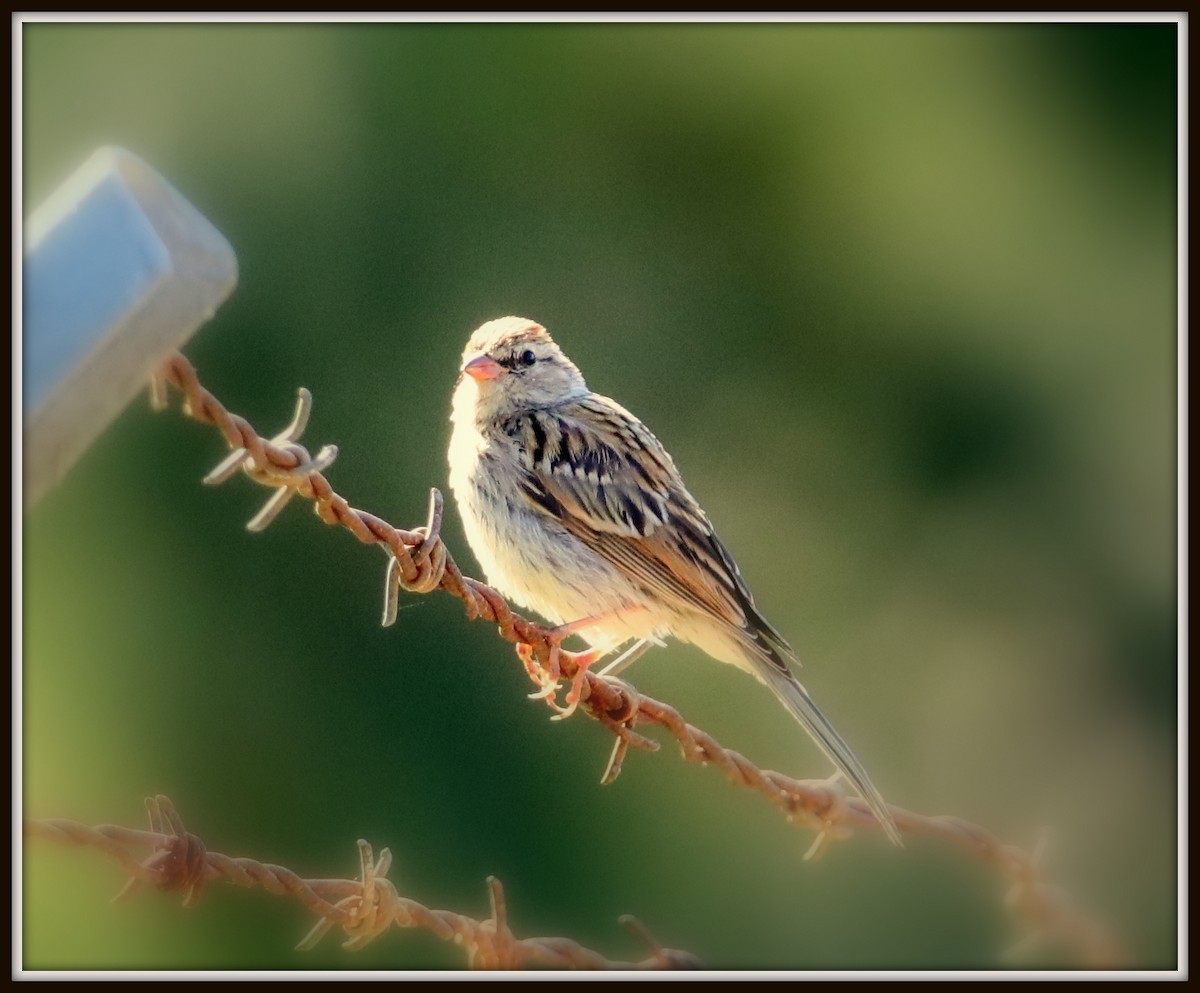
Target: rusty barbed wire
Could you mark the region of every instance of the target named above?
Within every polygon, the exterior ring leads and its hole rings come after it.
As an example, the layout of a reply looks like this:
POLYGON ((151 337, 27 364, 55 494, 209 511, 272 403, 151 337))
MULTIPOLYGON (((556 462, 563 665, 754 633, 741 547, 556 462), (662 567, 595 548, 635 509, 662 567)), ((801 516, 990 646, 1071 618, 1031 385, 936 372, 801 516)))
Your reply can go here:
POLYGON ((358 951, 392 927, 424 929, 465 948, 469 969, 517 969, 533 966, 555 969, 649 970, 698 968, 699 963, 690 953, 662 947, 637 919, 624 917, 619 921, 651 952, 643 961, 614 961, 565 937, 516 938, 508 924, 507 901, 500 880, 487 878, 491 913, 484 921, 451 911, 431 909, 413 899, 401 896, 387 876, 393 858, 387 847, 375 858, 370 843, 358 840, 360 879, 305 879, 288 868, 243 857, 235 859, 207 849, 201 839, 186 830, 171 800, 161 795, 146 799, 150 831, 111 825, 88 826, 68 819, 24 820, 24 835, 68 846, 95 848, 117 861, 131 876, 113 901, 126 900, 139 885, 150 884, 162 890, 184 893, 183 906, 195 906, 206 883, 220 880, 244 887, 259 887, 272 894, 292 896, 320 918, 296 948, 309 951, 337 926, 347 935, 341 946, 348 951, 358 951), (138 860, 130 850, 142 847, 152 848, 150 857, 138 860))
MULTIPOLYGON (((395 622, 400 589, 420 594, 440 589, 464 601, 468 619, 495 622, 501 637, 515 645, 528 677, 540 688, 530 697, 543 700, 563 717, 575 707, 560 708, 554 698, 561 677, 571 681, 581 709, 616 736, 601 782, 608 785, 618 777, 630 747, 657 752, 659 743, 636 730, 639 725, 658 725, 675 739, 686 762, 716 766, 732 784, 761 793, 792 821, 811 827, 818 833, 804 858, 818 859, 833 842, 853 835, 853 829, 881 827, 863 800, 847 793, 837 776, 821 780, 800 780, 760 767, 685 720, 674 707, 641 694, 625 681, 578 668, 571 652, 561 649, 561 635, 514 612, 496 590, 462 573, 439 535, 444 501, 439 490, 431 489, 426 524, 411 531, 397 528, 377 516, 354 508, 334 490, 323 473, 337 456, 336 446, 326 445, 313 457, 299 441, 311 408, 311 393, 301 388, 292 421, 279 435, 264 439, 244 418, 230 412, 202 385, 191 362, 177 351, 157 371, 150 390, 155 410, 167 406, 168 384, 183 393, 185 415, 218 428, 232 451, 203 481, 210 484, 224 482, 239 470, 275 492, 247 527, 261 531, 296 494, 313 501, 316 515, 327 524, 343 526, 364 544, 379 544, 390 554, 385 581, 384 626, 395 622)), ((905 835, 937 837, 994 869, 1006 887, 1006 904, 1026 930, 1018 945, 1025 949, 1042 941, 1057 940, 1075 948, 1083 962, 1094 968, 1116 968, 1124 956, 1112 932, 1078 908, 1062 889, 1043 881, 1040 860, 968 820, 948 815, 926 816, 889 804, 897 827, 905 835)))

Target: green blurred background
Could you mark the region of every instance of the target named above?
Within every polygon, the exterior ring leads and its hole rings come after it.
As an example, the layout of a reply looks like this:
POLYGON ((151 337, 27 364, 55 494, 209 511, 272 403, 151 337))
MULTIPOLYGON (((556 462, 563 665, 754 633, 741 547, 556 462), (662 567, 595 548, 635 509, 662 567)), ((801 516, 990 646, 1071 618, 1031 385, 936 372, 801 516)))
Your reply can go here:
MULTIPOLYGON (((352 503, 408 528, 422 522, 428 486, 445 487, 449 400, 463 343, 479 322, 512 313, 545 323, 598 391, 617 396, 662 438, 734 554, 764 610, 806 661, 805 682, 895 804, 975 819, 1026 848, 1049 825, 1048 875, 1122 933, 1134 966, 1173 966, 1176 922, 1176 29, 1174 25, 30 25, 23 27, 25 213, 102 143, 124 144, 159 169, 229 237, 240 258, 240 287, 186 348, 209 388, 268 435, 287 422, 297 385, 316 394, 308 442, 341 446, 330 479, 352 503)), ((994 968, 1016 936, 988 870, 933 842, 898 851, 868 833, 804 864, 811 833, 674 752, 632 753, 616 785, 598 786, 611 739, 585 717, 551 725, 508 646, 447 596, 405 597, 396 627, 379 628, 384 559, 296 504, 260 536, 242 529, 266 494, 241 477, 214 491, 198 481, 225 453, 215 431, 136 402, 24 521, 23 783, 26 814, 139 824, 143 795, 166 792, 209 846, 323 876, 355 874, 355 838, 393 847, 399 890, 432 905, 486 915, 485 875, 505 880, 517 933, 567 935, 618 958, 641 954, 614 922, 627 911, 713 968, 994 968)), ((393 933, 353 956, 331 939, 311 954, 291 950, 310 924, 298 903, 215 885, 194 911, 152 891, 112 909, 120 874, 99 855, 32 844, 25 853, 25 967, 459 968, 462 952, 421 932, 393 933)), ((759 764, 823 777, 829 767, 766 689, 686 646, 671 646, 631 670, 633 681, 759 764)), ((445 533, 466 572, 477 572, 451 505, 445 533)), ((1053 946, 1015 965, 1073 965, 1053 946)))

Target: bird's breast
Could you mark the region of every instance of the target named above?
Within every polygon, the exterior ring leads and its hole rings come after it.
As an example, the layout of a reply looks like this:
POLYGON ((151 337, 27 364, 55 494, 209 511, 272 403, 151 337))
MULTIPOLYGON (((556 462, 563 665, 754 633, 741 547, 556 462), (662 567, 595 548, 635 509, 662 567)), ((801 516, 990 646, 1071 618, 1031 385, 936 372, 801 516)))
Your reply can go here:
MULTIPOLYGON (((490 584, 518 604, 536 611, 557 624, 604 612, 627 610, 646 601, 645 594, 600 556, 579 541, 549 515, 534 507, 519 489, 523 471, 513 442, 505 436, 491 438, 457 424, 450 448, 450 484, 462 517, 465 535, 490 584)), ((626 633, 622 626, 619 641, 642 634, 626 633)))

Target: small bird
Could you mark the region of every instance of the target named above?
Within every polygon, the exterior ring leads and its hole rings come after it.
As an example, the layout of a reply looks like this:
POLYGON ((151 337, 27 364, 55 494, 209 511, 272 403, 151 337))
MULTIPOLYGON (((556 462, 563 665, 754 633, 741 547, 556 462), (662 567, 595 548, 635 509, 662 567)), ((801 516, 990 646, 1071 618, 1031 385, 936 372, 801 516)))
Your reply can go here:
POLYGON ((468 540, 490 583, 512 601, 538 612, 557 625, 556 638, 579 634, 592 649, 574 656, 578 669, 560 718, 576 707, 587 667, 625 645, 633 644, 602 672, 619 673, 651 645, 670 635, 694 644, 713 657, 747 671, 769 687, 866 802, 890 838, 899 845, 900 836, 888 806, 853 753, 795 677, 789 665, 797 659, 782 635, 759 613, 738 568, 686 486, 667 451, 640 420, 614 400, 590 391, 583 377, 542 326, 525 318, 505 317, 482 324, 469 338, 453 399, 449 453, 450 480, 468 540))

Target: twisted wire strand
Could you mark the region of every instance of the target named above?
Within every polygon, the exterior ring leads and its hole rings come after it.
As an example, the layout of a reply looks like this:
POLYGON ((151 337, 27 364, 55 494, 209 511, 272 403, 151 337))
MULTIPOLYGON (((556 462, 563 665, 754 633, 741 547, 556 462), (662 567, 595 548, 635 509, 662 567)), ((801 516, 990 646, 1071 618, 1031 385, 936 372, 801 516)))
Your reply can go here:
MULTIPOLYGON (((611 783, 619 775, 629 747, 656 752, 660 744, 635 729, 649 723, 660 727, 675 739, 686 762, 716 766, 732 784, 763 794, 792 821, 816 829, 816 837, 805 858, 821 857, 832 842, 852 836, 854 828, 877 829, 881 826, 862 799, 848 794, 836 776, 825 780, 801 780, 761 768, 685 720, 672 706, 641 694, 625 681, 578 668, 572 653, 560 649, 557 633, 514 612, 497 590, 463 574, 439 535, 444 499, 432 488, 426 524, 411 531, 397 528, 377 516, 354 508, 334 490, 323 473, 336 456, 335 446, 325 446, 313 457, 299 441, 311 403, 311 395, 302 388, 291 425, 272 439, 263 438, 243 417, 231 412, 201 384, 191 361, 177 351, 158 369, 150 392, 156 410, 166 407, 168 384, 184 394, 183 412, 195 420, 217 426, 233 453, 204 480, 209 483, 223 482, 240 468, 252 479, 277 491, 247 526, 260 530, 296 494, 313 501, 316 515, 327 524, 343 526, 364 544, 380 544, 390 555, 385 587, 384 625, 394 622, 399 590, 423 594, 440 589, 463 601, 468 619, 495 622, 500 636, 516 646, 531 680, 542 690, 534 695, 561 712, 553 697, 559 677, 579 682, 579 707, 615 735, 612 753, 600 782, 611 783)), ((926 816, 889 804, 895 823, 904 835, 938 837, 993 868, 1007 887, 1006 903, 1026 930, 1021 947, 1052 939, 1075 948, 1082 962, 1096 968, 1115 968, 1124 958, 1119 943, 1110 930, 1084 912, 1060 889, 1042 880, 1041 859, 1003 842, 981 826, 955 816, 926 816)))
POLYGON ((464 948, 470 969, 516 969, 533 966, 556 969, 647 970, 697 968, 698 962, 686 952, 661 947, 636 919, 621 919, 649 949, 648 957, 638 962, 613 960, 564 937, 516 938, 508 925, 506 897, 498 879, 488 877, 491 915, 482 921, 456 912, 429 908, 411 898, 401 896, 386 875, 392 860, 387 848, 375 860, 370 844, 359 839, 360 879, 305 879, 286 867, 209 851, 199 837, 187 831, 169 798, 159 795, 145 800, 152 830, 137 830, 111 825, 89 826, 66 819, 24 820, 24 835, 68 846, 93 848, 116 860, 131 878, 113 900, 125 900, 141 883, 184 894, 184 906, 195 906, 205 885, 217 880, 295 898, 320 919, 297 947, 301 950, 311 949, 332 929, 339 926, 347 936, 342 947, 355 952, 392 927, 425 929, 464 948), (150 856, 139 861, 132 850, 150 847, 150 856))

